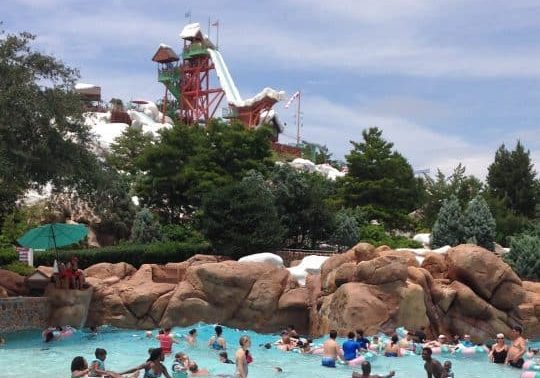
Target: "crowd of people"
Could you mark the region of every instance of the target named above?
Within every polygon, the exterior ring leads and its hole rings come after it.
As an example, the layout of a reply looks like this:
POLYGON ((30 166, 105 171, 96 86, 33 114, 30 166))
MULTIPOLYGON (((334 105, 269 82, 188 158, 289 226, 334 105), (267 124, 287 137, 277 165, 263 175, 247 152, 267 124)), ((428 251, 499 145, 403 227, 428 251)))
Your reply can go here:
POLYGON ((78 259, 75 255, 67 263, 55 261, 55 265, 53 268, 53 276, 52 278, 56 288, 67 289, 75 289, 80 290, 84 288, 85 282, 84 272, 78 267, 78 259))
MULTIPOLYGON (((378 355, 390 358, 400 357, 406 354, 420 354, 424 363, 424 368, 428 378, 454 378, 451 361, 439 362, 433 355, 440 352, 443 346, 448 353, 455 353, 461 348, 481 347, 485 350, 491 362, 521 368, 526 354, 533 358, 539 350, 527 350, 527 342, 522 336, 522 330, 518 325, 512 329, 511 343, 507 345, 503 334, 497 334, 495 344, 487 346, 473 343, 469 335, 449 337, 441 335, 435 340, 427 340, 425 329, 420 329, 415 332, 405 332, 400 337, 396 334, 391 336, 387 342, 383 342, 378 336, 367 338, 362 330, 351 331, 341 346, 337 341, 337 331, 332 330, 322 346, 314 346, 312 339, 300 337, 292 325, 281 333, 281 337, 273 344, 269 343, 258 345, 266 349, 275 348, 284 352, 294 351, 301 353, 320 355, 322 367, 333 368, 340 364, 352 365, 361 369, 352 373, 352 378, 381 378, 392 377, 396 374, 393 370, 384 375, 374 375, 368 356, 378 355)), ((185 353, 181 352, 174 354, 174 360, 169 369, 164 365, 165 356, 173 354, 173 345, 182 342, 188 345, 195 345, 197 341, 197 329, 192 329, 179 341, 171 332, 171 328, 161 329, 155 337, 151 331, 146 332, 146 337, 159 341, 159 348, 150 348, 148 359, 141 364, 121 372, 108 371, 105 366, 107 351, 99 347, 95 351, 95 358, 90 364, 81 356, 75 357, 71 364, 72 378, 87 377, 133 378, 142 376, 144 378, 182 378, 196 376, 210 376, 209 370, 202 367, 185 353)), ((216 377, 248 378, 249 364, 253 362, 253 357, 250 352, 251 344, 250 338, 244 335, 239 338, 237 349, 231 361, 227 352, 227 343, 223 335, 223 328, 218 324, 214 329, 214 335, 207 341, 207 347, 218 352, 217 358, 220 363, 235 365, 235 375, 220 374, 216 377)), ((279 367, 273 367, 277 375, 284 370, 279 367)))

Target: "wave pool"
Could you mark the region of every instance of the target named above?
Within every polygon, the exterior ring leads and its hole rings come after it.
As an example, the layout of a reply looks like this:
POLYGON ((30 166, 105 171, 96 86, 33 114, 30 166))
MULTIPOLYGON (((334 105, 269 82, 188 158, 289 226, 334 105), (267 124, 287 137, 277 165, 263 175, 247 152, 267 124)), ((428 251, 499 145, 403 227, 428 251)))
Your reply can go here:
MULTIPOLYGON (((8 333, 3 335, 7 342, 0 349, 0 366, 2 366, 2 378, 8 378, 37 376, 51 378, 59 378, 70 377, 70 361, 76 356, 81 355, 90 363, 94 358, 94 350, 99 347, 107 350, 106 366, 109 371, 123 371, 142 363, 148 358, 148 349, 159 346, 158 340, 145 337, 145 331, 123 330, 110 327, 101 327, 97 337, 80 330, 68 338, 47 344, 41 342, 41 330, 8 333)), ((253 339, 250 351, 255 361, 249 365, 249 376, 253 378, 288 377, 342 378, 351 377, 352 371, 360 369, 340 365, 335 369, 323 368, 320 364, 320 356, 299 354, 294 352, 283 352, 275 349, 267 350, 261 346, 266 343, 272 343, 280 337, 275 334, 261 334, 250 331, 233 329, 224 327, 224 336, 227 342, 229 358, 233 359, 240 335, 247 334, 253 339), (283 373, 277 374, 272 367, 282 367, 283 373)), ((173 353, 184 352, 202 368, 208 369, 213 376, 220 374, 233 375, 235 369, 234 365, 219 363, 217 352, 208 348, 207 341, 214 334, 213 325, 197 324, 192 327, 176 327, 172 332, 179 340, 193 327, 198 330, 198 345, 190 346, 183 341, 173 346, 173 353)), ((443 355, 434 357, 440 361, 451 360, 456 378, 498 378, 502 377, 517 378, 522 374, 521 370, 489 363, 486 354, 480 354, 470 357, 443 355)), ((396 377, 426 377, 421 356, 412 355, 399 358, 387 358, 379 355, 372 362, 373 370, 372 374, 386 374, 390 370, 396 370, 396 377)), ((167 356, 164 362, 169 371, 173 361, 173 356, 167 356)), ((315 339, 315 344, 322 344, 324 338, 315 339)))

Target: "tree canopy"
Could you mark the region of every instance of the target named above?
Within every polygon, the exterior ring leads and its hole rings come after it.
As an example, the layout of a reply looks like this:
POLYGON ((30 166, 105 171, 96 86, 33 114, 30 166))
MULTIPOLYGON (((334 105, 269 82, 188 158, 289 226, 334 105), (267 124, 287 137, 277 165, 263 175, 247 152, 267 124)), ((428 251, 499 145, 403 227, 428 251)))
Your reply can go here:
POLYGON ((393 227, 406 226, 402 223, 407 221, 405 215, 415 209, 420 203, 422 190, 421 181, 414 176, 412 168, 405 158, 398 152, 393 150, 393 143, 386 141, 382 136, 382 130, 375 128, 370 128, 362 131, 363 141, 359 142, 351 141, 353 148, 346 157, 349 172, 341 181, 341 194, 346 206, 353 207, 357 206, 364 207, 374 219, 378 219, 393 227))

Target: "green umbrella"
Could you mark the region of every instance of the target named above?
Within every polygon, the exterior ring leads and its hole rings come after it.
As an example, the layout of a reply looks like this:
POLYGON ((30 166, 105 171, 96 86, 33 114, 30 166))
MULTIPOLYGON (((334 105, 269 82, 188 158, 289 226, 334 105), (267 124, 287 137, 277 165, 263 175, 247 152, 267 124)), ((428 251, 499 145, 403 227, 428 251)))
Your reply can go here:
POLYGON ((49 250, 73 244, 81 240, 87 235, 88 231, 87 227, 82 224, 72 224, 55 223, 51 224, 46 224, 30 230, 28 231, 20 238, 16 241, 22 246, 28 248, 49 250))

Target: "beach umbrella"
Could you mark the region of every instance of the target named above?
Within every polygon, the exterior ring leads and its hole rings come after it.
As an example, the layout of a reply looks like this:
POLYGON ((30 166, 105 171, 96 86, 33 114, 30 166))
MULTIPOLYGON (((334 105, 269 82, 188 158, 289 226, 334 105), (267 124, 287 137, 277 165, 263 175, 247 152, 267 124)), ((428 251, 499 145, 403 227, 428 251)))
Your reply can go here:
POLYGON ((84 224, 72 224, 55 223, 51 224, 46 224, 29 230, 16 241, 22 246, 28 248, 49 250, 54 249, 56 253, 56 248, 66 246, 77 243, 87 235, 88 229, 84 224))

